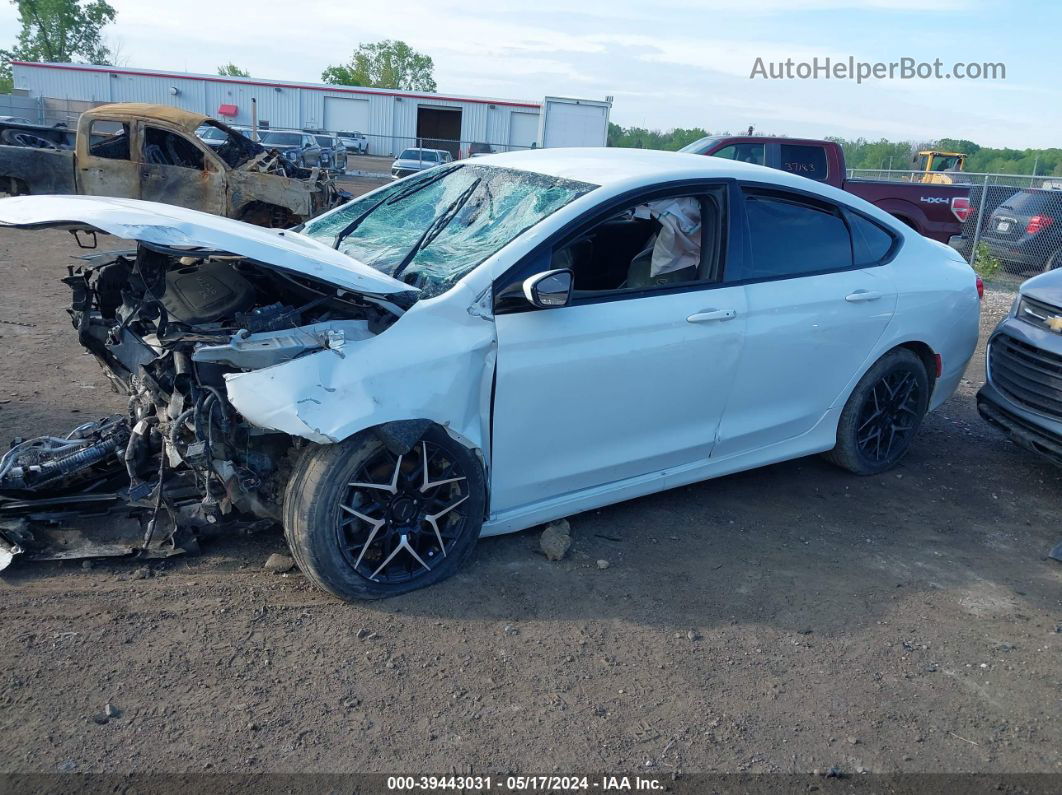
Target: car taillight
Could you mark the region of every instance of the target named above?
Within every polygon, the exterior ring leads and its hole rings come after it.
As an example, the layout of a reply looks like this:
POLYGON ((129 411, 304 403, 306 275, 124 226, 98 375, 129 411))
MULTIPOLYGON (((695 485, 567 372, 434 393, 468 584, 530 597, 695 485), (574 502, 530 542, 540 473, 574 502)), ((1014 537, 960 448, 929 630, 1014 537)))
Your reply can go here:
POLYGON ((985 290, 984 283, 981 277, 977 275, 976 280, 976 287, 979 299, 983 299, 985 290))
POLYGON ((1038 214, 1031 217, 1026 228, 1026 233, 1031 235, 1036 234, 1051 225, 1055 221, 1052 217, 1040 214, 1038 214))
POLYGON ((936 374, 937 378, 941 377, 943 370, 942 355, 938 353, 934 354, 936 374))
POLYGON ((954 197, 951 201, 951 210, 953 214, 959 221, 964 223, 970 216, 973 208, 968 197, 954 197))

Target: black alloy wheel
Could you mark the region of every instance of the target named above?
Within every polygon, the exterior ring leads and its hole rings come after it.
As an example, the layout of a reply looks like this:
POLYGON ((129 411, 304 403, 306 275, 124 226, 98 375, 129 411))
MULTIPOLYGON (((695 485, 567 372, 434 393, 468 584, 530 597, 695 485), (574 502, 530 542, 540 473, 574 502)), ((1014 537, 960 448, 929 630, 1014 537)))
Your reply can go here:
POLYGON ((404 453, 394 452, 370 429, 340 443, 310 446, 300 458, 285 493, 283 517, 286 538, 300 569, 320 586, 345 600, 385 598, 430 585, 454 574, 474 550, 486 511, 485 471, 478 455, 438 426, 433 426, 404 453))
POLYGON ((469 498, 468 476, 462 473, 455 459, 437 445, 421 440, 406 454, 396 455, 382 447, 357 470, 342 496, 336 531, 341 550, 352 569, 370 581, 390 584, 405 583, 428 574, 452 552, 457 541, 467 529, 469 518, 458 510, 469 498))
POLYGON ((899 368, 886 373, 872 387, 859 415, 856 431, 856 442, 861 453, 868 460, 876 463, 891 461, 895 453, 907 448, 911 436, 920 419, 921 397, 921 387, 914 373, 908 368, 899 368))
POLYGON ((919 355, 907 348, 896 348, 883 356, 866 372, 853 390, 839 418, 835 447, 824 455, 828 460, 856 474, 867 475, 879 473, 894 467, 908 451, 927 410, 932 386, 926 364, 919 355))

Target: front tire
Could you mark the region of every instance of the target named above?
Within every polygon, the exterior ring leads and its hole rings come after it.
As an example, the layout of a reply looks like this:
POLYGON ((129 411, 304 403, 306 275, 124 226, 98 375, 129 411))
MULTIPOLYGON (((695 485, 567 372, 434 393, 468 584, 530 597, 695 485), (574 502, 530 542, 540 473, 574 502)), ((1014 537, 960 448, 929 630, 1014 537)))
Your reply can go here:
POLYGON ((478 538, 485 510, 485 484, 481 465, 474 454, 435 425, 405 454, 395 455, 369 430, 341 443, 313 448, 300 459, 296 474, 289 483, 284 502, 284 533, 300 569, 317 584, 343 600, 380 599, 425 587, 453 575, 468 557, 478 538))
POLYGON ((906 348, 898 348, 885 355, 872 366, 855 387, 842 412, 838 425, 836 447, 823 455, 827 460, 856 474, 863 475, 877 474, 895 466, 907 452, 927 410, 930 384, 925 365, 916 354, 906 348))

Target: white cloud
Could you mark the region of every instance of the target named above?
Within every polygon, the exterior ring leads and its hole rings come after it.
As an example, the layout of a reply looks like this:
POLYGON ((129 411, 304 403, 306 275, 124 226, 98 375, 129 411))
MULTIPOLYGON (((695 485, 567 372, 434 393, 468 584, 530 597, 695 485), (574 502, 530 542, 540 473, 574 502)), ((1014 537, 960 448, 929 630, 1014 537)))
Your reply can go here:
MULTIPOLYGON (((1045 65, 1056 53, 1055 43, 1037 45, 1036 30, 1008 38, 996 32, 993 7, 984 0, 665 0, 649 3, 630 0, 535 0, 501 0, 474 7, 457 0, 392 0, 385 4, 339 4, 326 0, 304 0, 295 8, 241 0, 182 0, 181 4, 126 0, 110 0, 118 10, 118 22, 107 34, 120 42, 130 65, 208 73, 230 59, 260 77, 316 81, 326 65, 346 60, 359 42, 399 37, 435 58, 437 81, 442 91, 530 99, 550 94, 616 98, 612 116, 616 122, 657 128, 703 126, 709 129, 742 129, 749 124, 797 135, 831 134, 926 139, 942 135, 971 138, 987 145, 1057 145, 1055 132, 1062 124, 1062 102, 1045 65), (858 86, 842 80, 770 81, 748 79, 756 57, 768 61, 848 58, 891 60, 907 55, 922 59, 1007 60, 1009 81, 999 82, 886 81, 858 86)), ((0 44, 13 39, 17 28, 14 6, 0 2, 0 44)))

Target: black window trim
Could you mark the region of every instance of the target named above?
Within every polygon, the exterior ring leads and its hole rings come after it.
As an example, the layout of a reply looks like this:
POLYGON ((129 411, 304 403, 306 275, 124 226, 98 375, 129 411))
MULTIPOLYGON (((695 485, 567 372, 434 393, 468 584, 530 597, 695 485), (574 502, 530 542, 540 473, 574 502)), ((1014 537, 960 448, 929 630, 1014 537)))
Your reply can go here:
MULTIPOLYGON (((593 213, 574 220, 552 234, 497 278, 493 282, 494 314, 508 314, 529 311, 545 311, 532 306, 522 299, 522 283, 527 277, 549 269, 553 250, 573 242, 599 224, 605 222, 619 210, 647 201, 676 196, 693 196, 724 188, 725 202, 722 211, 726 217, 722 225, 723 237, 718 246, 717 278, 713 281, 697 281, 673 285, 663 285, 639 289, 602 291, 577 297, 568 306, 579 306, 650 297, 659 295, 716 289, 731 286, 726 281, 727 270, 742 260, 743 248, 740 242, 741 230, 738 217, 733 210, 738 182, 731 178, 700 178, 674 181, 636 189, 618 195, 597 206, 593 213), (515 296, 517 300, 507 303, 507 299, 515 296)), ((740 220, 743 224, 743 211, 740 220)))
POLYGON ((771 276, 737 278, 729 280, 724 272, 723 283, 728 286, 747 285, 839 273, 883 266, 893 261, 902 246, 902 237, 879 221, 845 204, 825 197, 818 193, 776 184, 737 180, 736 190, 742 201, 731 201, 732 214, 740 217, 743 243, 746 254, 742 259, 742 276, 747 272, 746 265, 751 263, 751 233, 744 204, 745 191, 780 194, 784 199, 800 204, 827 206, 833 209, 842 219, 848 231, 852 247, 853 265, 846 267, 771 276), (856 235, 848 219, 851 214, 860 216, 887 232, 893 239, 893 245, 884 257, 877 261, 865 264, 855 264, 856 235))

